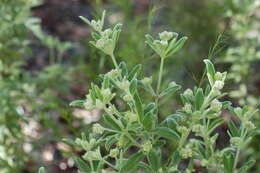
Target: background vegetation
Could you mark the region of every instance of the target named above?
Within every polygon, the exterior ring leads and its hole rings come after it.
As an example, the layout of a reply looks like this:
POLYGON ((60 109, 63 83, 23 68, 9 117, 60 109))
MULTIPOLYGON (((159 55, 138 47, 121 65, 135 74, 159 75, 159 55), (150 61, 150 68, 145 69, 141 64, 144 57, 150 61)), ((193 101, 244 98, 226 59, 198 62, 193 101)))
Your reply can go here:
MULTIPOLYGON (((47 172, 73 173, 77 171, 74 162, 71 158, 76 155, 82 155, 81 151, 67 144, 71 141, 61 141, 65 138, 74 140, 89 129, 89 124, 97 120, 99 116, 99 110, 88 111, 69 107, 70 102, 79 98, 83 98, 88 91, 90 81, 96 80, 98 74, 107 72, 113 65, 105 55, 89 45, 90 29, 77 16, 84 16, 90 19, 97 19, 105 8, 107 12, 107 19, 105 25, 123 24, 123 30, 121 34, 116 53, 119 60, 126 61, 130 69, 136 64, 146 64, 144 74, 152 75, 152 71, 157 71, 158 58, 144 43, 146 33, 156 33, 166 30, 175 31, 190 38, 186 45, 167 63, 165 85, 174 80, 186 88, 200 85, 204 70, 202 59, 209 58, 216 64, 218 69, 229 73, 224 90, 230 94, 224 97, 228 100, 232 100, 235 105, 249 105, 249 109, 259 108, 260 98, 260 70, 259 66, 260 54, 259 48, 260 38, 260 5, 258 0, 128 0, 74 0, 1 0, 0 5, 0 98, 0 172, 6 173, 35 172, 41 166, 47 166, 47 172)), ((260 136, 256 135, 253 141, 241 156, 244 161, 250 155, 260 163, 260 136)), ((160 111, 167 115, 180 107, 180 97, 174 102, 169 102, 167 98, 163 101, 165 107, 160 111)), ((222 116, 227 119, 234 119, 228 112, 222 112, 222 116)), ((260 172, 260 167, 257 163, 252 169, 252 173, 260 172)), ((260 115, 256 115, 255 123, 260 127, 260 115)), ((220 130, 225 134, 225 124, 220 130)), ((220 148, 225 142, 225 138, 219 144, 220 148)), ((144 99, 148 99, 150 95, 143 95, 144 99)))

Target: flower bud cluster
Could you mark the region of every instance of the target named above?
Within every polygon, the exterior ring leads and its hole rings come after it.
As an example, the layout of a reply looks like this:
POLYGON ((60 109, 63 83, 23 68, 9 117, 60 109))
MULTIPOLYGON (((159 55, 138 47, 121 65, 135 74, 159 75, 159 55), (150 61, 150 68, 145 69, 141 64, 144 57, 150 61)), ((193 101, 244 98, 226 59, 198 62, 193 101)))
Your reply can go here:
POLYGON ((116 80, 121 74, 121 70, 119 69, 113 69, 104 75, 106 75, 106 76, 112 79, 116 80))
POLYGON ((211 102, 210 106, 210 110, 213 110, 211 111, 217 112, 221 111, 222 107, 222 103, 216 99, 215 99, 211 102))
POLYGON ((93 133, 96 134, 103 134, 103 133, 105 130, 105 128, 98 123, 94 123, 96 124, 93 124, 92 129, 93 133))
POLYGON ((128 121, 132 123, 133 122, 139 121, 138 120, 138 115, 136 113, 130 112, 126 112, 125 117, 128 121))
POLYGON ((113 158, 116 158, 118 156, 119 152, 120 151, 116 148, 115 148, 111 150, 110 151, 109 156, 113 158))
POLYGON ((203 126, 199 124, 195 124, 194 126, 193 124, 192 130, 197 136, 201 136, 201 135, 205 130, 203 126))
MULTIPOLYGON (((86 100, 84 104, 85 109, 87 110, 100 109, 100 110, 104 109, 106 104, 107 104, 114 98, 116 94, 111 92, 112 91, 108 88, 104 89, 101 89, 100 92, 102 96, 102 100, 101 100, 98 98, 93 98, 93 96, 91 96, 91 94, 89 94, 86 96, 86 100)), ((91 90, 90 90, 90 93, 93 91, 91 90)))
POLYGON ((183 159, 186 159, 192 157, 193 152, 192 151, 192 150, 189 146, 185 146, 187 147, 180 149, 180 154, 183 159))
POLYGON ((145 141, 143 145, 143 151, 149 153, 152 148, 152 144, 150 140, 146 141, 145 141))
POLYGON ((83 160, 84 159, 88 161, 98 160, 102 160, 102 156, 101 155, 99 147, 98 149, 97 149, 94 151, 90 151, 86 152, 83 156, 83 160))
POLYGON ((187 113, 187 114, 191 114, 192 112, 192 105, 188 103, 186 103, 183 108, 183 111, 187 113))
POLYGON ((178 132, 180 132, 183 136, 187 136, 189 131, 188 131, 187 127, 183 126, 178 126, 177 128, 178 132))
POLYGON ((146 77, 141 80, 141 82, 144 84, 142 85, 148 86, 152 84, 152 77, 146 77))
POLYGON ((89 141, 80 139, 81 138, 77 138, 75 141, 76 144, 84 149, 84 150, 89 151, 96 145, 96 141, 95 138, 91 138, 89 141))

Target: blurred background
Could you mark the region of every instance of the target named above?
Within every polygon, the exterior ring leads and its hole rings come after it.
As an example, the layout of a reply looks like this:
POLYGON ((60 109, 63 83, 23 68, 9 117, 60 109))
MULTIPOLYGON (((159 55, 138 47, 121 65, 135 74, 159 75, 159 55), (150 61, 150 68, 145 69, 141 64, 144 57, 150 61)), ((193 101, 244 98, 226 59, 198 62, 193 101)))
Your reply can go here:
MULTIPOLYGON (((106 72, 113 67, 112 63, 105 55, 98 51, 89 44, 91 28, 81 21, 78 16, 83 16, 89 19, 97 19, 105 8, 107 12, 105 26, 123 23, 123 29, 116 52, 117 61, 126 61, 130 68, 135 64, 144 64, 144 75, 151 76, 153 71, 158 71, 158 59, 144 43, 146 33, 154 34, 166 30, 173 31, 190 38, 182 50, 168 60, 165 73, 167 77, 165 83, 173 80, 182 85, 184 89, 200 84, 204 66, 202 60, 209 57, 216 64, 218 71, 228 71, 229 74, 225 90, 230 93, 225 97, 236 105, 249 105, 250 109, 259 108, 260 96, 260 6, 259 0, 40 0, 0 0, 0 131, 0 173, 34 173, 41 166, 45 166, 48 172, 55 173, 77 173, 72 157, 81 154, 78 150, 63 142, 64 138, 73 140, 83 132, 87 132, 89 123, 99 120, 99 111, 88 112, 84 110, 69 107, 69 103, 76 99, 84 98, 88 91, 89 83, 94 80, 101 73, 106 72)), ((260 137, 258 134, 242 156, 244 160, 251 154, 260 162, 260 137)), ((165 100, 162 114, 174 112, 180 105, 179 98, 175 97, 175 101, 165 100)), ((260 164, 256 164, 251 173, 260 173, 260 164)), ((260 128, 260 117, 258 114, 255 121, 260 128)), ((232 117, 224 111, 222 116, 228 119, 232 117)), ((224 125, 219 131, 225 133, 226 128, 224 125)), ((219 144, 220 146, 225 145, 225 138, 219 144)), ((144 95, 144 99, 150 97, 144 95)))

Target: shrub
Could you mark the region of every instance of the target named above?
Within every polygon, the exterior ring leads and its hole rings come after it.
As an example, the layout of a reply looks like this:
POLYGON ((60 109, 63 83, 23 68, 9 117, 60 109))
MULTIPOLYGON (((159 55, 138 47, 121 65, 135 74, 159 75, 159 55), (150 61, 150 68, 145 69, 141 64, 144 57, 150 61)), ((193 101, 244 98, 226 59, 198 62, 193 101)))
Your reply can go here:
POLYGON ((101 83, 97 84, 92 83, 85 100, 78 100, 74 101, 69 105, 82 107, 88 110, 98 109, 103 111, 102 119, 102 123, 94 123, 92 126, 92 131, 75 140, 71 144, 80 148, 86 152, 83 156, 75 158, 78 167, 81 172, 163 172, 171 173, 176 172, 193 172, 198 161, 205 172, 223 172, 228 173, 241 172, 247 172, 254 164, 254 160, 249 160, 240 166, 238 163, 240 154, 254 135, 255 131, 255 127, 251 119, 257 111, 250 111, 246 106, 242 108, 238 107, 233 107, 230 102, 221 100, 227 94, 222 92, 226 77, 226 73, 216 72, 214 66, 210 60, 205 59, 207 77, 209 83, 203 88, 186 89, 180 96, 184 107, 165 117, 160 114, 160 99, 174 93, 182 87, 174 82, 169 83, 168 88, 162 88, 161 84, 165 61, 182 47, 187 39, 187 37, 183 37, 179 38, 177 33, 165 31, 159 34, 159 39, 155 40, 152 36, 146 34, 146 42, 159 56, 161 60, 158 80, 156 89, 154 89, 152 79, 147 77, 141 78, 141 65, 136 65, 132 70, 128 70, 127 66, 123 61, 118 65, 114 55, 114 51, 121 31, 121 25, 117 24, 114 28, 103 29, 105 15, 104 11, 101 20, 94 20, 90 21, 82 17, 80 17, 96 31, 91 34, 94 40, 89 43, 109 56, 113 62, 115 68, 107 73, 100 76, 101 83), (222 148, 218 148, 216 144, 219 137, 217 130, 221 125, 228 123, 228 134, 231 141, 222 148), (228 110, 235 116, 239 123, 237 123, 232 120, 225 120, 220 116, 223 110, 228 110), (151 98, 150 102, 143 102, 142 95, 144 90, 150 94, 151 98), (181 163, 186 161, 185 168, 181 167, 181 163))

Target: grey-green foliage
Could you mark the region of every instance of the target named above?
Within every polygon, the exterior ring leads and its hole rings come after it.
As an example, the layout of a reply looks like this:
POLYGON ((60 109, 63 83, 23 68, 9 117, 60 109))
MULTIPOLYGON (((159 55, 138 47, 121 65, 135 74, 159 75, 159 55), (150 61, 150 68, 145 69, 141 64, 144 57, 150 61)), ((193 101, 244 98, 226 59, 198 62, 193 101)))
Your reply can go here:
POLYGON ((31 92, 31 85, 24 80, 24 74, 21 68, 24 62, 22 58, 24 52, 25 53, 29 42, 26 37, 27 35, 25 24, 31 17, 30 8, 37 4, 37 2, 33 0, 24 1, 20 0, 2 0, 0 3, 0 76, 0 99, 1 97, 0 106, 1 104, 0 116, 0 172, 6 173, 13 172, 21 172, 27 157, 22 147, 25 141, 24 138, 24 134, 22 130, 22 124, 26 124, 25 110, 24 105, 27 105, 31 92))
POLYGON ((159 56, 161 60, 160 71, 156 91, 153 87, 150 78, 142 78, 140 74, 141 72, 141 66, 137 65, 131 70, 128 69, 126 64, 122 62, 118 65, 115 58, 114 53, 115 44, 118 39, 119 28, 114 30, 108 29, 103 31, 103 26, 104 16, 102 20, 90 22, 86 20, 97 32, 93 34, 94 42, 90 42, 99 49, 110 56, 114 62, 115 68, 105 74, 101 75, 101 82, 98 84, 92 83, 89 92, 86 96, 86 99, 73 101, 70 105, 82 107, 89 111, 96 109, 102 111, 102 122, 92 124, 92 131, 82 135, 82 137, 77 139, 71 144, 82 149, 86 153, 81 157, 74 158, 80 171, 85 173, 126 172, 173 173, 184 173, 192 172, 196 161, 200 161, 200 166, 205 168, 205 172, 217 172, 232 173, 236 172, 245 173, 254 165, 253 159, 241 165, 238 164, 240 154, 252 138, 256 128, 251 120, 256 111, 252 111, 247 108, 232 107, 231 103, 227 101, 220 101, 226 93, 222 93, 226 77, 226 73, 216 72, 214 66, 209 60, 205 60, 207 75, 209 83, 203 88, 186 89, 180 96, 183 103, 183 107, 172 114, 162 117, 159 113, 160 103, 160 99, 165 96, 180 90, 181 86, 173 82, 169 83, 168 87, 162 89, 161 84, 164 67, 164 59, 182 47, 186 37, 178 39, 178 35, 171 32, 163 32, 158 35, 162 41, 154 41, 151 36, 147 36, 147 42, 151 47, 159 56), (216 147, 216 142, 219 136, 216 129, 228 120, 223 119, 220 115, 223 110, 228 110, 238 119, 238 125, 230 119, 228 123, 230 140, 230 144, 221 149, 216 147), (143 88, 152 96, 150 101, 145 103, 142 98, 143 88), (186 168, 179 169, 182 160, 189 160, 186 168), (166 147, 174 143, 178 146, 172 147, 166 147), (102 41, 102 47, 97 43, 102 41), (107 30, 110 31, 108 35, 105 34, 107 30), (189 135, 194 134, 195 138, 189 135), (163 42, 166 38, 167 43, 163 42), (163 152, 164 149, 169 152, 163 152))
MULTIPOLYGON (((257 0, 244 0, 238 1, 234 0, 230 0, 226 7, 226 17, 230 19, 230 34, 234 39, 234 45, 231 45, 227 50, 226 57, 222 60, 225 62, 231 64, 229 74, 229 78, 234 82, 235 86, 229 94, 229 96, 237 100, 240 105, 247 105, 252 110, 259 107, 260 102, 260 98, 258 92, 257 86, 255 86, 256 81, 260 79, 256 74, 257 74, 258 67, 254 68, 254 64, 259 64, 260 60, 260 54, 259 47, 260 41, 259 22, 260 18, 259 14, 260 6, 260 2, 257 0)), ((248 150, 248 152, 254 153, 255 157, 259 161, 260 157, 259 148, 259 137, 253 141, 254 145, 253 150, 248 150)), ((254 118, 256 126, 259 126, 260 124, 259 114, 254 118)), ((260 169, 260 168, 257 164, 257 173, 260 169)))
POLYGON ((37 18, 32 18, 26 22, 26 27, 30 29, 36 37, 40 40, 41 44, 42 44, 48 48, 49 54, 49 59, 51 64, 56 63, 61 63, 63 54, 68 50, 72 48, 73 46, 74 45, 70 42, 66 41, 61 41, 57 38, 47 34, 43 32, 41 28, 39 19, 37 18))

